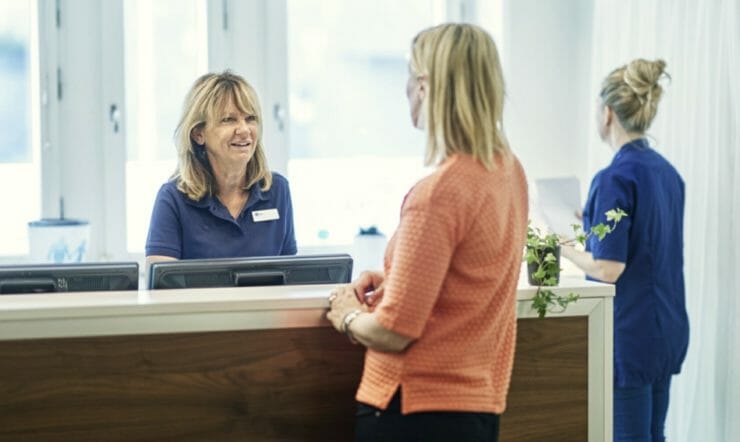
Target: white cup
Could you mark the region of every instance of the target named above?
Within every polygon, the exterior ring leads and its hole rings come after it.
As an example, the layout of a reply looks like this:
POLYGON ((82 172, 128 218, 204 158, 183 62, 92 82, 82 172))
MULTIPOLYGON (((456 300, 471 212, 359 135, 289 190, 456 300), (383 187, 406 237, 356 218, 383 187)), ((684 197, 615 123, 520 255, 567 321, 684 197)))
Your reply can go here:
POLYGON ((90 240, 90 225, 86 220, 64 219, 42 219, 28 223, 30 256, 31 262, 44 263, 72 263, 85 262, 90 240))

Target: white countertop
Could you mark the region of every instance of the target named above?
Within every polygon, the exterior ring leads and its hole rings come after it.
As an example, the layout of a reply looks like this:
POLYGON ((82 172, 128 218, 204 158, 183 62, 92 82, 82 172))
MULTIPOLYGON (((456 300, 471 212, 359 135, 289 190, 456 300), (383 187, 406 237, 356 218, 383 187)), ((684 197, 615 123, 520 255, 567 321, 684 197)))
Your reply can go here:
MULTIPOLYGON (((156 333, 211 331, 318 326, 327 325, 323 315, 328 305, 327 296, 334 285, 315 285, 311 286, 289 286, 137 291, 67 293, 44 295, 0 295, 0 340, 156 333)), ((559 286, 552 288, 557 294, 578 293, 582 298, 600 298, 614 296, 614 286, 596 283, 573 277, 563 277, 559 286)), ((525 280, 520 280, 517 297, 521 304, 532 298, 537 288, 528 285, 525 280)))

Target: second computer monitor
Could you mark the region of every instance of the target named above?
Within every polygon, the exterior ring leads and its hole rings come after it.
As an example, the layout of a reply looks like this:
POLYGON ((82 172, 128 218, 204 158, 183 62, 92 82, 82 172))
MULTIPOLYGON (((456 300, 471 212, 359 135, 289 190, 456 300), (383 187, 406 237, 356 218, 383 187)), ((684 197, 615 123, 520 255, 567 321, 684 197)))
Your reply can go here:
POLYGON ((0 266, 0 295, 7 294, 31 294, 65 292, 137 290, 139 277, 138 264, 134 262, 121 262, 119 263, 85 263, 63 264, 13 265, 0 266))
POLYGON ((252 286, 333 284, 350 282, 352 271, 352 257, 347 254, 328 255, 279 256, 247 258, 229 258, 168 261, 153 263, 150 270, 149 289, 198 288, 252 286))

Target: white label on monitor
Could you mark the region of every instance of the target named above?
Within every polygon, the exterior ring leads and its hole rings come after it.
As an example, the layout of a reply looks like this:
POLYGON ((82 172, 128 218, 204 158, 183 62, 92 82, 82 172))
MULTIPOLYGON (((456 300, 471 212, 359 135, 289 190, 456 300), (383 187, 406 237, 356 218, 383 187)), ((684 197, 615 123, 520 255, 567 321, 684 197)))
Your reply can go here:
POLYGON ((273 209, 257 210, 252 212, 253 222, 262 222, 267 221, 276 220, 280 219, 279 213, 277 208, 271 208, 273 209))

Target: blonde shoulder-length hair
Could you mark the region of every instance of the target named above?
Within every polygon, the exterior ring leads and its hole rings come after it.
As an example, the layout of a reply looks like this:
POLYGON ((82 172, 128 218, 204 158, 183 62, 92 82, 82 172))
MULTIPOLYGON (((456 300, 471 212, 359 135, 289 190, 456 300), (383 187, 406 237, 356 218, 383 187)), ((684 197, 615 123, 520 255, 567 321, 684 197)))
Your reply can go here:
POLYGON ((504 82, 498 52, 494 41, 486 31, 476 25, 451 23, 439 25, 422 31, 412 40, 410 67, 412 75, 427 76, 429 89, 423 110, 426 119, 427 143, 425 159, 426 166, 435 164, 456 153, 469 154, 489 169, 494 168, 494 155, 509 156, 510 149, 503 132, 502 116, 503 112, 504 82))
POLYGON ((246 181, 245 190, 249 189, 255 184, 262 181, 261 190, 268 191, 272 184, 272 175, 268 166, 262 143, 262 115, 256 91, 242 77, 229 71, 218 74, 210 73, 202 76, 196 80, 185 99, 182 115, 175 132, 175 142, 178 154, 178 162, 177 169, 171 178, 177 181, 177 188, 193 200, 198 201, 206 195, 214 195, 217 191, 217 184, 208 160, 204 146, 196 143, 192 137, 192 131, 196 128, 215 122, 219 114, 229 101, 233 100, 234 105, 243 113, 256 116, 259 127, 254 155, 248 162, 245 173, 246 181))

